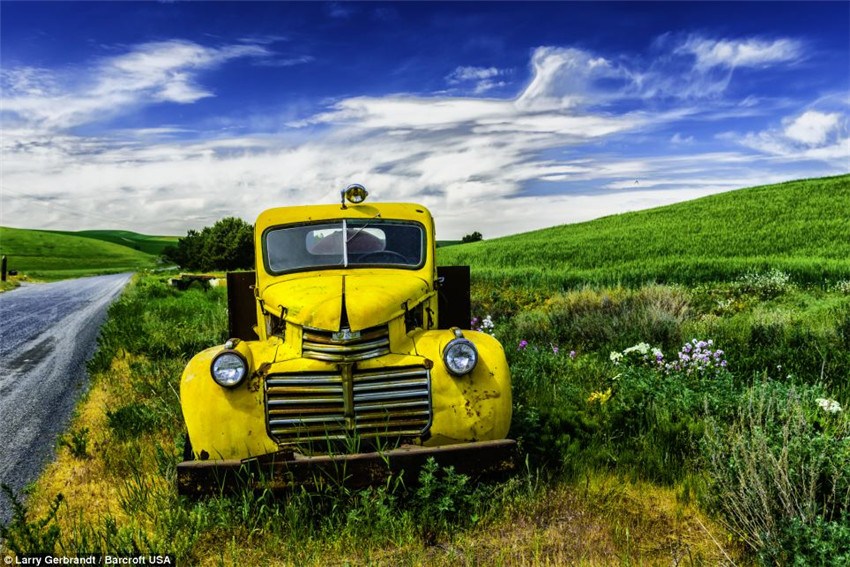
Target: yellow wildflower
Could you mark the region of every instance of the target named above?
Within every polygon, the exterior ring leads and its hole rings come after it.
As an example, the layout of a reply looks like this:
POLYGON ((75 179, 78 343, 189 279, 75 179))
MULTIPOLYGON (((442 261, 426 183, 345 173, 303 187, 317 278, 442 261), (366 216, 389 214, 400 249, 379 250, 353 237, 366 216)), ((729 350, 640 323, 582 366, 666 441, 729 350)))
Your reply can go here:
POLYGON ((613 389, 609 388, 604 392, 593 391, 586 401, 589 403, 599 402, 600 405, 605 404, 610 398, 612 394, 612 390, 613 389))

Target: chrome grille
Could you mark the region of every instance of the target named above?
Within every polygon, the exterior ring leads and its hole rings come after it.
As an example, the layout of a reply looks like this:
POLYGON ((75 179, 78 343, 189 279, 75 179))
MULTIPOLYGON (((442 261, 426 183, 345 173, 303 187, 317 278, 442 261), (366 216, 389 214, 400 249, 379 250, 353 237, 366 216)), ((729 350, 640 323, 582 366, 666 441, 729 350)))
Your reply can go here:
POLYGON ((403 367, 359 372, 355 370, 347 377, 342 373, 307 373, 270 375, 266 381, 266 408, 269 434, 279 443, 291 443, 362 438, 395 438, 421 435, 431 423, 430 375, 427 369, 420 367, 403 367))
POLYGON ((361 361, 389 354, 389 333, 387 325, 354 332, 347 329, 336 332, 318 330, 304 329, 302 337, 302 355, 307 358, 333 362, 352 362, 361 361))

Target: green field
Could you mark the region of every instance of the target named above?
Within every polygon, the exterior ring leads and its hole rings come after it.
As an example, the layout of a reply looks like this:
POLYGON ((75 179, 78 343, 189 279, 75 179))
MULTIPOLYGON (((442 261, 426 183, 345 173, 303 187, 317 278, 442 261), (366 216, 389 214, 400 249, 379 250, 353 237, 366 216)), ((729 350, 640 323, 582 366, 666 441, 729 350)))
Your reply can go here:
POLYGON ((609 285, 641 285, 649 282, 689 284, 728 280, 751 271, 775 268, 788 272, 796 281, 809 282, 847 278, 850 272, 850 175, 742 189, 660 208, 611 216, 583 223, 561 226, 475 243, 441 248, 437 256, 441 265, 472 265, 474 279, 495 283, 506 282, 550 289, 563 289, 591 283, 609 285))
POLYGON ((16 271, 31 278, 46 280, 55 280, 90 275, 131 271, 155 267, 157 263, 157 256, 122 245, 93 238, 53 232, 0 227, 0 253, 8 257, 8 269, 16 271))
POLYGON ((160 256, 165 248, 172 245, 176 245, 178 237, 168 236, 152 236, 129 231, 115 230, 85 230, 76 232, 62 231, 49 231, 72 236, 76 236, 90 238, 110 242, 124 246, 149 254, 156 256, 160 256))

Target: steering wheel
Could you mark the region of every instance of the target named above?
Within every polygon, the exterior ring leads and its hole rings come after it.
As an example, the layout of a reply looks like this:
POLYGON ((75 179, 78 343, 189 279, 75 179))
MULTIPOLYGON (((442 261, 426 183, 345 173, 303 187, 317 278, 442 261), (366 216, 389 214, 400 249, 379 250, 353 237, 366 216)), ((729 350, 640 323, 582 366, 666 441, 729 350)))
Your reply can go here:
POLYGON ((409 260, 403 255, 397 252, 390 250, 383 250, 381 251, 375 251, 366 253, 360 256, 359 261, 362 262, 367 263, 369 262, 364 262, 367 257, 379 255, 384 255, 400 259, 401 263, 408 264, 409 260))

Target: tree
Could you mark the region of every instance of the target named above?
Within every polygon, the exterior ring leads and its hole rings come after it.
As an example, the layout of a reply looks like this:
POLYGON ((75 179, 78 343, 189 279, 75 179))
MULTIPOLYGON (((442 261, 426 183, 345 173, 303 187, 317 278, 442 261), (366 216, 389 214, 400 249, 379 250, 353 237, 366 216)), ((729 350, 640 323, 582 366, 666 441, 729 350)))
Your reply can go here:
POLYGON ((477 231, 473 232, 473 233, 463 236, 461 243, 468 243, 475 242, 483 240, 483 237, 481 233, 477 231))
POLYGON ((180 238, 176 246, 171 246, 162 251, 165 257, 185 269, 199 271, 251 269, 254 265, 253 226, 240 219, 232 216, 217 221, 212 227, 205 227, 201 231, 189 230, 186 237, 180 238))

